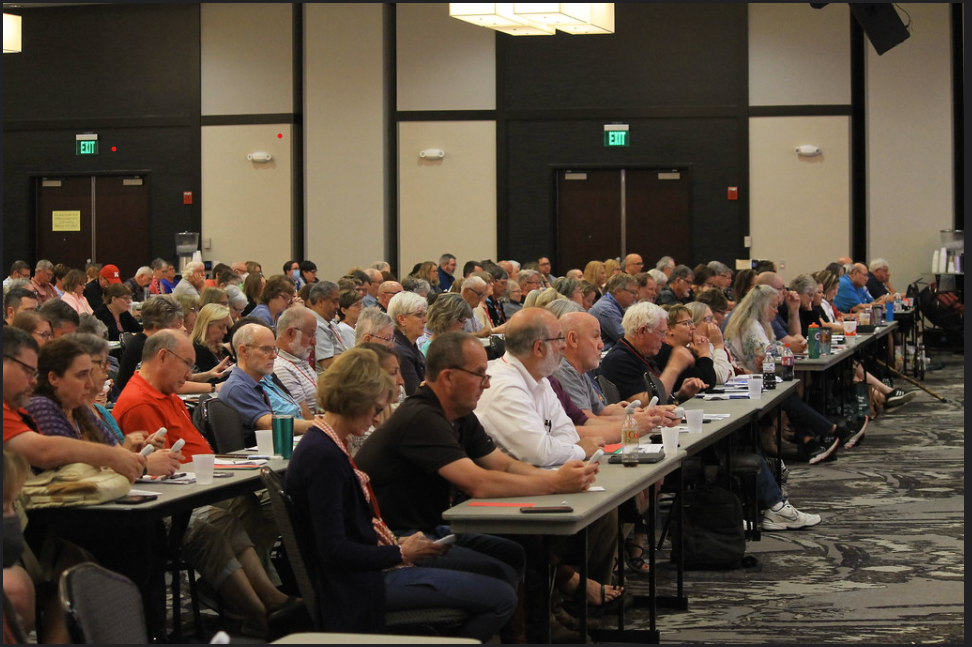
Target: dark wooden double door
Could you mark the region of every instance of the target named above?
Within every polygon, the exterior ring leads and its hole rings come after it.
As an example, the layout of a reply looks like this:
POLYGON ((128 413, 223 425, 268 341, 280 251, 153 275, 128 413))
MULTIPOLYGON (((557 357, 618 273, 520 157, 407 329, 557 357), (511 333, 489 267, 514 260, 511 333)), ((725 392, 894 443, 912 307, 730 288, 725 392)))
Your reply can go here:
POLYGON ((149 189, 147 176, 98 175, 88 176, 39 177, 34 179, 37 258, 65 264, 73 268, 84 269, 87 263, 113 264, 119 267, 123 279, 131 277, 139 267, 150 263, 149 189))
POLYGON ((571 268, 583 269, 589 261, 623 257, 630 253, 641 254, 645 263, 644 270, 651 269, 659 258, 667 254, 681 263, 687 263, 691 255, 690 200, 691 179, 689 169, 577 169, 557 171, 557 261, 555 266, 560 274, 571 268))

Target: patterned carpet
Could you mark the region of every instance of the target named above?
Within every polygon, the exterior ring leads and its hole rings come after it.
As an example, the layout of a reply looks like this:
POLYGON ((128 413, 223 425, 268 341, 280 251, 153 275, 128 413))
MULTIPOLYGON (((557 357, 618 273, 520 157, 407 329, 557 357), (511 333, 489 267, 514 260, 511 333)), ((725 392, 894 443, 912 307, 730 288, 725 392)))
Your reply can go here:
MULTIPOLYGON (((685 580, 690 609, 683 612, 660 610, 658 623, 662 643, 956 643, 964 642, 964 367, 962 354, 941 352, 933 357, 945 366, 926 375, 924 386, 949 400, 945 404, 920 391, 914 401, 881 415, 869 425, 865 440, 859 447, 841 452, 836 463, 790 465, 790 498, 797 508, 822 515, 822 524, 808 530, 764 533, 761 541, 748 543, 748 552, 759 560, 755 568, 717 572, 687 572, 685 580)), ((674 594, 674 569, 667 562, 667 549, 659 557, 659 594, 674 594)), ((647 611, 632 610, 633 625, 647 627, 647 611)), ((909 391, 917 388, 899 379, 895 385, 909 391)))

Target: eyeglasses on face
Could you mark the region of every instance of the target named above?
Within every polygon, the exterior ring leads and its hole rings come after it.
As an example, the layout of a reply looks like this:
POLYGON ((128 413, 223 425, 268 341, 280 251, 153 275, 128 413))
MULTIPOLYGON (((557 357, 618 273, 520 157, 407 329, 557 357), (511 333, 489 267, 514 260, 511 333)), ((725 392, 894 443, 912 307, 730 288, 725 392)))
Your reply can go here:
POLYGON ((38 373, 38 368, 33 367, 26 363, 13 356, 8 354, 4 354, 3 357, 12 361, 20 365, 24 369, 27 374, 28 378, 32 380, 36 378, 38 373))
POLYGON ((181 360, 186 366, 190 370, 194 367, 194 362, 187 359, 178 354, 173 351, 166 349, 168 353, 169 353, 181 360))
POLYGON ((486 373, 481 373, 469 370, 462 367, 456 366, 451 367, 451 369, 461 371, 479 378, 481 381, 481 386, 486 386, 490 381, 492 376, 486 373))
POLYGON ((673 325, 682 325, 688 327, 692 327, 695 325, 694 320, 690 319, 686 319, 688 320, 683 320, 675 322, 673 325))

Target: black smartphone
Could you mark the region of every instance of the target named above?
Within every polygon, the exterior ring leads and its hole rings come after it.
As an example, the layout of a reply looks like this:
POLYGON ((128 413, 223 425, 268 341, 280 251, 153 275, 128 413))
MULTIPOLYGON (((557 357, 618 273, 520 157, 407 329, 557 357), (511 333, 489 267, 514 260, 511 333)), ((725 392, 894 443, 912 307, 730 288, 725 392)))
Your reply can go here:
POLYGON ((159 497, 154 493, 153 495, 131 495, 123 497, 114 501, 115 504, 130 505, 136 505, 155 500, 159 497))
POLYGON ((519 512, 530 514, 557 513, 566 513, 573 512, 573 508, 569 506, 554 506, 538 507, 532 506, 530 507, 521 507, 519 512))

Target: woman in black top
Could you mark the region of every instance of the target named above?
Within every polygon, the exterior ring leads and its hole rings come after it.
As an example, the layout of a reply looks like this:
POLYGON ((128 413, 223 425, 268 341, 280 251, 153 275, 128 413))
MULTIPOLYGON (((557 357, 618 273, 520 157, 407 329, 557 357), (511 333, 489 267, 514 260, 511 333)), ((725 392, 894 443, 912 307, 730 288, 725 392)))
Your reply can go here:
POLYGON ((132 298, 130 289, 123 283, 109 284, 104 295, 104 303, 96 307, 93 314, 108 327, 108 341, 119 341, 121 333, 137 333, 142 331, 142 327, 129 310, 132 298))

